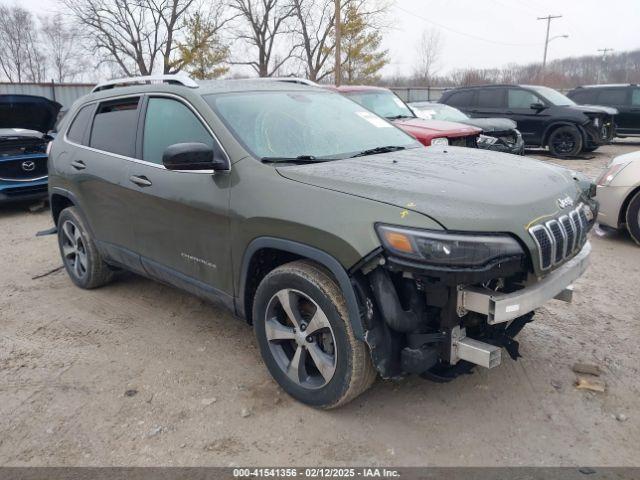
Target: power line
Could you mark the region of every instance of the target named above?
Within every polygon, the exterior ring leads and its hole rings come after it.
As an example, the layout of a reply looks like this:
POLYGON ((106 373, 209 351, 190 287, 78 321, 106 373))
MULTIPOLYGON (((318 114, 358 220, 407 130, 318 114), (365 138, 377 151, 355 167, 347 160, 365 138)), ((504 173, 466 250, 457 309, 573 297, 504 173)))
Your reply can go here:
POLYGON ((397 5, 394 5, 394 9, 395 8, 411 15, 426 22, 448 31, 464 36, 489 43, 506 46, 522 47, 527 46, 537 46, 541 43, 532 43, 528 44, 504 42, 483 38, 475 35, 460 31, 421 16, 415 13, 397 5))
POLYGON ((544 73, 546 65, 549 40, 550 28, 551 20, 555 19, 562 18, 562 15, 557 15, 553 16, 549 15, 546 17, 538 17, 537 20, 547 20, 546 36, 544 52, 543 57, 542 69, 542 74, 544 77, 544 73))

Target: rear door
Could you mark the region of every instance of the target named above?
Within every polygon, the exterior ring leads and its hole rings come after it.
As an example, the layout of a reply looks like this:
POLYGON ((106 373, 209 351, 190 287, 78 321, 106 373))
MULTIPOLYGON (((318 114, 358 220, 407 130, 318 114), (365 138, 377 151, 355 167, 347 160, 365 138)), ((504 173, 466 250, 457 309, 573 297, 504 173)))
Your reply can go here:
POLYGON ((123 185, 127 169, 127 159, 135 155, 136 131, 141 96, 134 96, 100 102, 82 107, 72 122, 65 138, 66 142, 72 145, 64 156, 60 164, 71 181, 73 193, 78 197, 79 204, 101 249, 108 257, 138 271, 140 266, 136 255, 132 252, 135 248, 130 220, 126 214, 127 210, 124 193, 126 187, 123 185))
POLYGON ((138 161, 129 161, 126 175, 128 212, 136 237, 136 250, 140 255, 145 270, 152 276, 186 289, 218 296, 221 292, 232 295, 232 274, 230 269, 229 208, 229 174, 221 172, 203 171, 182 172, 166 170, 162 164, 162 154, 167 147, 176 143, 199 142, 211 145, 218 157, 226 154, 194 108, 179 97, 152 95, 146 98, 139 128, 138 161))
POLYGON ((634 125, 633 113, 631 103, 631 89, 626 87, 609 87, 598 89, 597 101, 593 104, 613 107, 618 110, 618 114, 615 118, 615 122, 619 133, 631 133, 634 125))
POLYGON ((498 117, 504 117, 511 118, 506 113, 506 101, 505 97, 506 89, 500 88, 483 88, 476 91, 475 105, 471 110, 472 116, 481 118, 498 117))
POLYGON ((455 107, 471 116, 471 111, 474 106, 474 102, 475 92, 472 90, 464 90, 460 91, 456 91, 452 92, 449 96, 447 96, 444 102, 446 104, 455 107))
POLYGON ((516 122, 526 144, 531 145, 540 145, 542 141, 542 135, 545 125, 549 118, 549 115, 546 110, 538 110, 531 108, 531 104, 538 103, 545 104, 544 100, 534 93, 528 90, 513 87, 508 89, 507 96, 507 105, 506 116, 516 122))

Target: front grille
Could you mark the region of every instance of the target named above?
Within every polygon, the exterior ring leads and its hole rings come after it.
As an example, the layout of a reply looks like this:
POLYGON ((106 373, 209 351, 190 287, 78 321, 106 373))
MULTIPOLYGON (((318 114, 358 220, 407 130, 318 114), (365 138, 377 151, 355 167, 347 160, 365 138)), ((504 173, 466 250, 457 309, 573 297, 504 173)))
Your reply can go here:
POLYGON ((43 194, 47 192, 47 185, 36 185, 34 186, 21 187, 15 188, 5 189, 2 193, 7 197, 16 198, 27 195, 43 194))
POLYGON ((29 157, 17 158, 10 160, 0 160, 0 180, 13 180, 24 181, 37 178, 40 178, 47 175, 47 156, 39 156, 37 157, 29 157))
POLYGON ((583 204, 580 204, 577 208, 568 214, 549 221, 545 225, 540 224, 530 228, 529 232, 533 238, 539 250, 540 256, 540 268, 544 270, 548 269, 554 265, 558 264, 571 257, 580 250, 586 241, 588 231, 591 226, 588 221, 585 213, 583 209, 583 204))
POLYGON ((466 137, 458 137, 448 138, 449 145, 458 147, 477 148, 477 136, 468 136, 466 137))

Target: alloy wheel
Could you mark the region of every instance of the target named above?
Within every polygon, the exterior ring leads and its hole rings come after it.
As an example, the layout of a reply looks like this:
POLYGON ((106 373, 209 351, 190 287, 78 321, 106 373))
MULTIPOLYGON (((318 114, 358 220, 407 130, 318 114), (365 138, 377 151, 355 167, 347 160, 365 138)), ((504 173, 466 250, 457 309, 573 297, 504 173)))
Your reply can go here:
POLYGON ((294 289, 284 289, 277 292, 269 301, 265 316, 265 331, 270 351, 278 366, 293 382, 305 388, 312 389, 320 388, 328 384, 335 374, 337 355, 334 333, 325 312, 307 295, 294 289))
POLYGON ((553 144, 555 149, 558 153, 565 154, 571 153, 574 150, 576 143, 574 136, 571 133, 565 132, 559 133, 553 138, 553 144))
POLYGON ((88 262, 86 248, 79 229, 71 220, 66 220, 62 226, 62 250, 64 261, 77 278, 83 278, 87 272, 88 262))

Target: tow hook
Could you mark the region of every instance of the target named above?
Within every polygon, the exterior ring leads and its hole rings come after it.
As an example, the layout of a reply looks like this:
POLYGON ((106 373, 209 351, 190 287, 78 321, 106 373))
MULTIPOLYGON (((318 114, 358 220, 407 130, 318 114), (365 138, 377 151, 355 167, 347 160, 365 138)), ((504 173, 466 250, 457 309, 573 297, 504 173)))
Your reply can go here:
POLYGON ((457 326, 451 331, 451 356, 449 362, 454 365, 462 360, 487 368, 493 368, 501 364, 501 347, 467 337, 465 329, 457 326))

